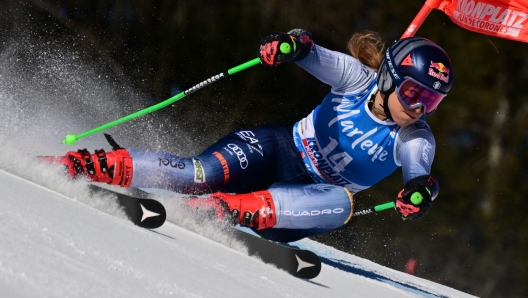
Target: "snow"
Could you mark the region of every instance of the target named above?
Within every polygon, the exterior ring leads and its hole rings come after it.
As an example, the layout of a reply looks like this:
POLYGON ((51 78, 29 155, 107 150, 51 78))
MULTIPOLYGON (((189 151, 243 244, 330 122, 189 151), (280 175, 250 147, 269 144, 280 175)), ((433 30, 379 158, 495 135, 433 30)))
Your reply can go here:
MULTIPOLYGON (((96 203, 106 198, 91 198, 83 191, 86 182, 63 181, 60 191, 68 196, 0 169, 0 183, 2 190, 0 197, 0 291, 2 297, 237 297, 260 295, 278 297, 473 297, 467 294, 423 279, 390 269, 310 240, 303 240, 293 244, 314 251, 324 260, 321 275, 309 281, 296 278, 245 253, 243 248, 224 240, 212 240, 199 234, 208 234, 201 231, 196 233, 170 222, 155 230, 148 230, 137 227, 126 220, 112 204, 96 203), (91 200, 95 208, 81 202, 91 200)), ((210 226, 209 232, 221 237, 221 230, 212 231, 210 226)), ((54 168, 41 169, 53 173, 54 168)))

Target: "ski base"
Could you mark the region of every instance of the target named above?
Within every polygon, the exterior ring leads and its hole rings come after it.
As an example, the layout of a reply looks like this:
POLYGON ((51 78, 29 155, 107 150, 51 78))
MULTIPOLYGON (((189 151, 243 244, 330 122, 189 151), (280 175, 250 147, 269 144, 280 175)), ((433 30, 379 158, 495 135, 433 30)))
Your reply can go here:
POLYGON ((159 202, 153 199, 133 196, 110 190, 94 184, 90 184, 89 187, 90 192, 95 196, 100 195, 114 195, 117 197, 117 201, 131 221, 138 226, 149 229, 156 229, 163 225, 166 219, 166 211, 163 205, 159 202))
MULTIPOLYGON (((265 263, 273 265, 280 269, 284 270, 296 277, 304 279, 313 279, 321 272, 321 262, 319 257, 314 253, 308 250, 299 249, 282 244, 270 241, 234 228, 229 233, 238 240, 244 243, 248 250, 249 255, 257 256, 265 263)), ((152 229, 159 227, 165 222, 166 216, 166 211, 162 204, 155 200, 148 198, 151 194, 142 190, 132 188, 126 189, 133 195, 124 194, 91 184, 89 189, 95 194, 115 194, 119 202, 130 219, 137 225, 145 228, 152 229), (145 213, 144 209, 157 214, 158 212, 159 216, 154 216, 144 219, 145 213)))
POLYGON ((321 262, 319 257, 314 253, 310 251, 296 248, 270 241, 236 229, 233 229, 234 237, 245 244, 248 249, 249 255, 258 256, 263 262, 274 265, 280 269, 287 271, 290 274, 296 277, 304 279, 312 279, 318 276, 321 270, 321 262))

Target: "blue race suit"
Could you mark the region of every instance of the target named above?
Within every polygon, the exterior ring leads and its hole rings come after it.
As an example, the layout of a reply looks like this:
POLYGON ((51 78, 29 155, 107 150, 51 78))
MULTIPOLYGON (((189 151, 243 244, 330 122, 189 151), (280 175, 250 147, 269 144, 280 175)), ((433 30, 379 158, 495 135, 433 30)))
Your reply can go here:
POLYGON ((422 120, 403 128, 390 121, 384 121, 375 117, 368 108, 368 100, 377 92, 376 73, 351 56, 315 45, 311 52, 297 64, 323 82, 331 86, 331 90, 320 105, 291 128, 272 126, 236 131, 227 135, 197 156, 186 158, 159 152, 141 152, 130 150, 134 165, 132 187, 155 187, 190 193, 197 193, 219 191, 241 193, 269 189, 276 206, 277 222, 274 228, 256 231, 266 238, 281 241, 292 241, 311 235, 325 233, 343 225, 352 217, 353 201, 348 192, 356 193, 372 186, 401 166, 405 183, 415 177, 429 174, 435 151, 435 141, 428 125, 422 120))
POLYGON ((306 166, 315 181, 343 186, 355 193, 368 188, 387 176, 398 167, 402 166, 405 182, 417 176, 429 174, 434 154, 435 143, 434 138, 427 124, 422 120, 402 129, 390 120, 383 121, 374 116, 368 106, 368 100, 377 93, 376 73, 353 57, 316 46, 309 55, 297 64, 302 67, 322 81, 332 86, 332 90, 315 110, 294 126, 294 140, 306 166))

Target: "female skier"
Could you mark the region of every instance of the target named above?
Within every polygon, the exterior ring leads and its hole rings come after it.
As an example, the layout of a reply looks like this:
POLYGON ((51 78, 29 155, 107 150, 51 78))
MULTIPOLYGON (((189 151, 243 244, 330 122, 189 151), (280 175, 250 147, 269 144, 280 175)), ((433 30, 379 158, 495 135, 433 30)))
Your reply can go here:
POLYGON ((449 58, 443 49, 428 39, 416 37, 398 40, 385 51, 379 35, 368 31, 354 34, 347 45, 352 56, 329 50, 313 43, 311 33, 301 29, 296 29, 286 33, 272 33, 263 38, 258 49, 261 63, 267 66, 275 66, 289 62, 294 62, 321 81, 331 86, 331 91, 309 115, 290 127, 268 126, 232 132, 197 156, 185 158, 162 152, 143 152, 121 148, 114 142, 112 151, 97 150, 91 155, 86 149, 69 152, 59 161, 67 165, 70 177, 86 176, 89 180, 128 187, 144 187, 170 189, 182 193, 213 193, 207 198, 188 199, 187 205, 198 208, 214 208, 219 216, 227 216, 234 223, 249 227, 267 239, 285 242, 295 241, 307 236, 329 232, 346 224, 352 216, 354 203, 353 194, 371 187, 398 168, 402 168, 404 186, 395 198, 395 209, 404 219, 415 220, 424 216, 437 196, 439 188, 437 180, 430 175, 435 149, 435 140, 424 117, 434 111, 450 89, 453 81, 453 69, 449 58))

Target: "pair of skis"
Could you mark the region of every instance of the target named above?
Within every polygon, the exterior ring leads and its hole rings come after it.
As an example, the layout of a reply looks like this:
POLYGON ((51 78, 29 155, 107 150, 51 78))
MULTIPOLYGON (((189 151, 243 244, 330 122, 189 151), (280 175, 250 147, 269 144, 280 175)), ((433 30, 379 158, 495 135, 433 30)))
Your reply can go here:
MULTIPOLYGON (((309 250, 305 250, 270 241, 233 228, 230 234, 238 240, 244 243, 247 248, 250 255, 257 256, 265 263, 271 264, 286 271, 293 276, 304 279, 312 279, 318 276, 321 270, 321 262, 318 256, 309 250)), ((164 223, 166 219, 166 211, 163 205, 158 201, 151 198, 149 193, 143 191, 138 189, 128 189, 132 194, 126 194, 107 189, 90 183, 89 188, 93 196, 114 194, 126 214, 133 223, 141 227, 149 229, 155 229, 161 227, 164 223)))
MULTIPOLYGON (((259 237, 236 229, 232 229, 232 236, 245 244, 250 255, 257 256, 264 262, 275 266, 286 271, 293 276, 304 279, 312 279, 318 276, 321 270, 321 262, 319 257, 314 253, 308 250, 301 249, 275 242, 269 241, 259 237)), ((150 193, 137 189, 126 189, 132 194, 126 194, 107 189, 93 184, 88 185, 93 196, 102 195, 113 194, 117 197, 117 201, 121 206, 131 221, 138 226, 149 229, 155 229, 161 227, 164 223, 166 219, 166 211, 163 205, 159 201, 152 199, 150 193)), ((354 212, 352 216, 357 216, 375 213, 384 210, 394 208, 394 202, 389 202, 374 207, 354 212)))

